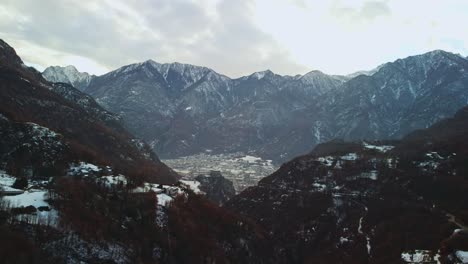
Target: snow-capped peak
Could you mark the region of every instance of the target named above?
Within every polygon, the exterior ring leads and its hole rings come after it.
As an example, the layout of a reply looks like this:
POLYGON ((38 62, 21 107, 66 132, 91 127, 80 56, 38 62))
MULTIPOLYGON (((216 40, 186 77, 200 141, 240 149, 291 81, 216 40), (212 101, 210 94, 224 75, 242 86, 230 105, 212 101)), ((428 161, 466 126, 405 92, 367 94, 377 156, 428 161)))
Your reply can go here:
POLYGON ((299 77, 302 81, 308 83, 315 80, 326 77, 328 77, 328 75, 327 75, 322 72, 318 70, 313 70, 299 77))
POLYGON ((265 76, 269 75, 273 75, 274 73, 270 70, 268 68, 268 70, 257 72, 254 73, 249 76, 255 78, 259 80, 264 78, 265 76))
POLYGON ((89 74, 85 72, 79 72, 73 65, 69 65, 64 67, 58 66, 51 66, 45 69, 42 74, 47 81, 56 82, 61 82, 70 84, 79 89, 82 90, 89 84, 91 80, 94 76, 89 74))

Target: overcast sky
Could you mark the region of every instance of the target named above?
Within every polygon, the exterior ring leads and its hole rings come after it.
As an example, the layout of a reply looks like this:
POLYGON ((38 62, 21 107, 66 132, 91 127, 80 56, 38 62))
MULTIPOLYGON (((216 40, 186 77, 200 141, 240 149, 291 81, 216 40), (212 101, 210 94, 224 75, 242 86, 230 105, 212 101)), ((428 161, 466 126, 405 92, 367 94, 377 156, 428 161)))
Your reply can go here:
POLYGON ((63 0, 0 0, 0 37, 12 45, 25 62, 41 70, 50 65, 75 65, 80 71, 101 74, 127 64, 152 59, 159 62, 180 62, 206 66, 231 77, 236 77, 268 69, 280 74, 302 74, 312 70, 319 70, 331 74, 344 74, 371 69, 382 63, 436 49, 442 49, 468 56, 468 1, 464 0, 244 0, 63 0))

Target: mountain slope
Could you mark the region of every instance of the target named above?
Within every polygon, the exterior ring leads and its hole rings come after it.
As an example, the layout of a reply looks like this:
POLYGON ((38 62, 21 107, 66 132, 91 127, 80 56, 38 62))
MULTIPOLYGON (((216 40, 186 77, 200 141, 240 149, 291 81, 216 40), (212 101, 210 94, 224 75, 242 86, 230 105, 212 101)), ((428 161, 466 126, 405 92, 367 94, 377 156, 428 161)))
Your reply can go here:
POLYGON ((344 80, 315 71, 302 76, 291 77, 277 75, 270 71, 259 72, 239 79, 231 79, 207 68, 179 63, 160 64, 150 60, 145 62, 126 66, 102 76, 94 78, 85 90, 107 109, 121 115, 128 126, 132 131, 146 140, 165 157, 185 155, 201 152, 210 149, 215 152, 221 152, 260 150, 263 145, 284 138, 290 134, 283 129, 285 121, 289 126, 295 119, 295 111, 306 107, 315 98, 337 88, 344 80))
POLYGON ((280 76, 268 70, 233 80, 205 67, 176 63, 161 64, 151 60, 126 66, 99 77, 95 77, 85 89, 103 107, 122 116, 124 122, 133 133, 149 142, 152 148, 166 158, 188 155, 209 150, 218 153, 239 151, 250 152, 281 162, 304 152, 320 143, 337 138, 349 140, 364 139, 397 139, 416 129, 426 128, 441 119, 452 115, 468 102, 468 60, 458 55, 438 50, 384 64, 371 71, 354 77, 332 76, 316 71, 296 76, 280 76))
POLYGON ((428 53, 399 60, 381 66, 377 72, 370 76, 359 76, 345 83, 337 92, 324 97, 314 109, 320 112, 316 120, 323 122, 328 121, 328 129, 335 138, 351 139, 391 139, 399 138, 414 130, 428 127, 441 119, 451 116, 468 102, 468 61, 460 56, 442 51, 434 51, 428 53))
POLYGON ((0 112, 2 116, 3 129, 12 132, 7 134, 17 139, 9 142, 8 137, 2 138, 2 145, 1 154, 4 159, 9 159, 8 163, 3 165, 9 168, 27 168, 33 176, 43 177, 64 175, 63 168, 67 167, 69 162, 84 161, 104 165, 110 165, 118 172, 123 172, 140 180, 158 181, 167 183, 174 182, 176 174, 162 163, 147 146, 135 138, 120 125, 116 116, 108 112, 95 103, 92 98, 76 90, 72 86, 64 84, 51 84, 42 78, 40 74, 31 68, 27 68, 9 45, 1 41, 0 57, 5 58, 0 65, 0 112), (40 146, 48 142, 41 142, 45 140, 53 141, 50 149, 43 149, 44 156, 57 155, 56 145, 61 145, 60 151, 62 158, 58 161, 50 160, 42 162, 35 153, 34 148, 28 149, 26 143, 28 139, 23 137, 24 129, 31 130, 39 136, 31 138, 40 146), (44 175, 43 171, 49 169, 54 171, 51 175, 44 175), (23 156, 22 159, 10 158, 15 155, 23 156), (19 130, 10 131, 18 126, 19 130))
POLYGON ((468 181, 466 177, 468 153, 466 143, 468 132, 468 107, 464 107, 452 118, 441 121, 427 129, 415 132, 405 137, 402 141, 373 143, 332 141, 318 146, 312 153, 296 158, 282 166, 278 171, 260 181, 258 186, 249 188, 229 201, 226 206, 244 215, 257 220, 273 237, 274 251, 279 263, 405 263, 403 256, 413 256, 415 250, 427 250, 427 258, 436 261, 439 255, 448 263, 458 263, 454 260, 457 250, 468 250, 461 241, 468 242, 468 237, 458 236, 454 230, 468 220, 468 202, 465 194, 468 190, 468 181), (451 220, 452 214, 457 220, 451 220))

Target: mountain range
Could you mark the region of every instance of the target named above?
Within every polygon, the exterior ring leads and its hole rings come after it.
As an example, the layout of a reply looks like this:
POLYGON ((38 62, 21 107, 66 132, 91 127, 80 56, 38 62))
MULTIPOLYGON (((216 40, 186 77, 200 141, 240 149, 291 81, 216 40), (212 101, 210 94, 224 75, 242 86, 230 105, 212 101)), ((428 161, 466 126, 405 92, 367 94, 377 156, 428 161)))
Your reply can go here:
MULTIPOLYGON (((466 59, 448 52, 436 51, 385 64, 373 73, 354 77, 330 76, 316 71, 302 76, 279 76, 268 70, 233 80, 206 68, 180 64, 159 64, 152 61, 126 66, 108 74, 93 78, 83 92, 66 83, 46 81, 34 68, 27 67, 7 43, 0 41, 0 254, 0 262, 9 263, 460 263, 466 263, 468 254, 468 180, 468 108, 466 104, 466 59), (198 181, 178 181, 179 176, 162 163, 150 147, 126 129, 139 124, 144 132, 143 115, 153 119, 145 124, 161 130, 154 147, 166 146, 175 156, 195 151, 194 144, 201 150, 208 145, 217 151, 248 150, 261 147, 259 152, 283 158, 303 148, 306 153, 285 163, 275 172, 234 197, 232 184, 217 173, 198 177, 198 181), (371 140, 380 137, 398 138, 402 140, 371 140), (307 145, 332 139, 307 150, 307 145), (178 147, 189 136, 196 138, 178 147), (110 107, 119 107, 116 113, 109 111, 110 107), (171 130, 163 130, 165 123, 171 130)), ((149 138, 156 130, 150 128, 145 136, 149 138)))
MULTIPOLYGON (((305 153, 319 143, 338 138, 347 140, 370 139, 397 139, 414 130, 427 127, 439 120, 452 115, 468 102, 468 59, 456 54, 437 50, 383 64, 373 70, 345 76, 328 75, 318 71, 296 76, 282 76, 267 70, 236 79, 230 78, 205 67, 176 63, 161 64, 151 60, 125 66, 101 76, 91 76, 88 85, 79 85, 80 89, 91 96, 106 109, 120 115, 129 130, 149 143, 152 148, 164 158, 184 156, 209 150, 213 153, 224 153, 240 151, 253 153, 280 162, 305 153)), ((71 68, 52 67, 45 70, 43 74, 48 80, 75 83, 79 78, 62 78, 66 76, 82 76, 77 71, 67 74, 71 68)))

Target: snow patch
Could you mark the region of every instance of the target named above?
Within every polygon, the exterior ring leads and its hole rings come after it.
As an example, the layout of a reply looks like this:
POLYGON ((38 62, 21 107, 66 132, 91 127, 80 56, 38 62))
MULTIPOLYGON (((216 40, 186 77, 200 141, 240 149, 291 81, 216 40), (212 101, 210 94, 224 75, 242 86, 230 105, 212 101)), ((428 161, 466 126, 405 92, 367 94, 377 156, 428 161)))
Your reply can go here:
POLYGON ((458 259, 463 263, 468 263, 468 251, 456 251, 455 254, 458 259))
MULTIPOLYGON (((157 195, 158 205, 163 207, 167 207, 172 200, 178 195, 184 194, 184 191, 179 187, 174 186, 157 184, 149 183, 144 183, 142 186, 134 188, 131 192, 134 193, 140 193, 153 192, 157 195)), ((181 183, 189 188, 189 184, 194 188, 198 186, 194 181, 184 181, 188 183, 181 183)), ((196 189, 193 191, 197 193, 196 189)))
POLYGON ((350 239, 349 239, 345 237, 340 237, 340 244, 344 244, 345 243, 350 242, 350 239))
POLYGON ((254 77, 259 80, 265 77, 266 73, 267 73, 267 71, 264 71, 260 72, 256 72, 251 75, 253 77, 254 77))
POLYGON ((71 164, 69 169, 68 171, 68 175, 73 175, 82 174, 86 176, 91 173, 97 173, 101 171, 102 169, 97 166, 93 164, 84 162, 81 162, 77 164, 71 164))
POLYGON ((378 171, 374 170, 367 172, 360 173, 359 178, 365 178, 373 180, 377 180, 378 176, 378 171))
POLYGON ((387 152, 393 149, 394 147, 395 146, 387 145, 373 145, 366 142, 363 142, 363 144, 364 148, 376 150, 383 153, 387 152))
POLYGON ((422 162, 417 165, 418 167, 426 169, 437 169, 437 168, 439 165, 439 163, 435 161, 424 161, 426 162, 422 162))
POLYGON ((326 189, 326 185, 325 184, 313 183, 312 185, 320 191, 322 191, 326 189))
POLYGON ((341 156, 341 159, 344 160, 353 161, 358 159, 358 155, 355 153, 349 153, 343 156, 341 156))
POLYGON ((124 186, 127 185, 127 180, 125 176, 121 175, 112 175, 108 176, 103 176, 97 179, 98 181, 103 183, 108 187, 117 186, 115 185, 120 185, 124 186))
POLYGON ((258 157, 247 155, 241 158, 240 159, 249 163, 254 163, 258 162, 262 160, 263 159, 258 157))
POLYGON ((6 173, 5 171, 1 170, 0 171, 0 186, 12 186, 14 183, 16 179, 16 178, 7 174, 6 173))
POLYGON ((327 156, 323 157, 320 157, 316 160, 322 163, 326 166, 332 166, 333 162, 334 162, 334 158, 331 156, 327 156))
POLYGON ((160 205, 166 207, 170 204, 169 203, 174 199, 172 197, 166 194, 162 193, 160 194, 158 194, 157 197, 158 205, 160 205))
POLYGON ((196 181, 184 180, 180 180, 180 182, 188 188, 192 190, 194 192, 198 194, 202 194, 203 193, 200 189, 199 190, 200 182, 196 181))
POLYGON ((37 124, 30 122, 26 122, 26 124, 30 125, 32 129, 33 138, 35 139, 42 138, 40 139, 47 138, 54 138, 58 136, 59 135, 55 132, 46 127, 41 126, 37 124))
MULTIPOLYGON (((47 223, 53 226, 57 226, 58 222, 58 213, 55 209, 51 209, 51 207, 46 200, 47 200, 48 196, 47 191, 43 190, 37 190, 33 189, 17 195, 11 196, 6 196, 2 199, 7 202, 13 208, 33 206, 37 209, 37 208, 42 207, 49 207, 49 210, 40 211, 38 210, 35 214, 38 218, 36 219, 37 223, 47 223)), ((20 220, 21 220, 22 215, 15 216, 20 220)))
POLYGON ((430 153, 426 153, 426 156, 433 159, 437 159, 441 160, 444 159, 441 155, 436 152, 428 152, 430 153))
POLYGON ((9 195, 16 195, 24 193, 24 191, 19 189, 16 189, 11 187, 0 185, 0 194, 9 195))
POLYGON ((30 190, 18 195, 12 196, 7 196, 3 197, 3 199, 10 203, 13 207, 25 207, 31 205, 35 207, 48 206, 50 205, 45 201, 46 199, 47 191, 37 190, 30 190))
POLYGON ((411 251, 406 251, 402 253, 401 254, 401 258, 404 262, 409 263, 434 263, 432 262, 440 263, 438 259, 439 259, 439 254, 435 254, 430 250, 409 250, 411 251))

